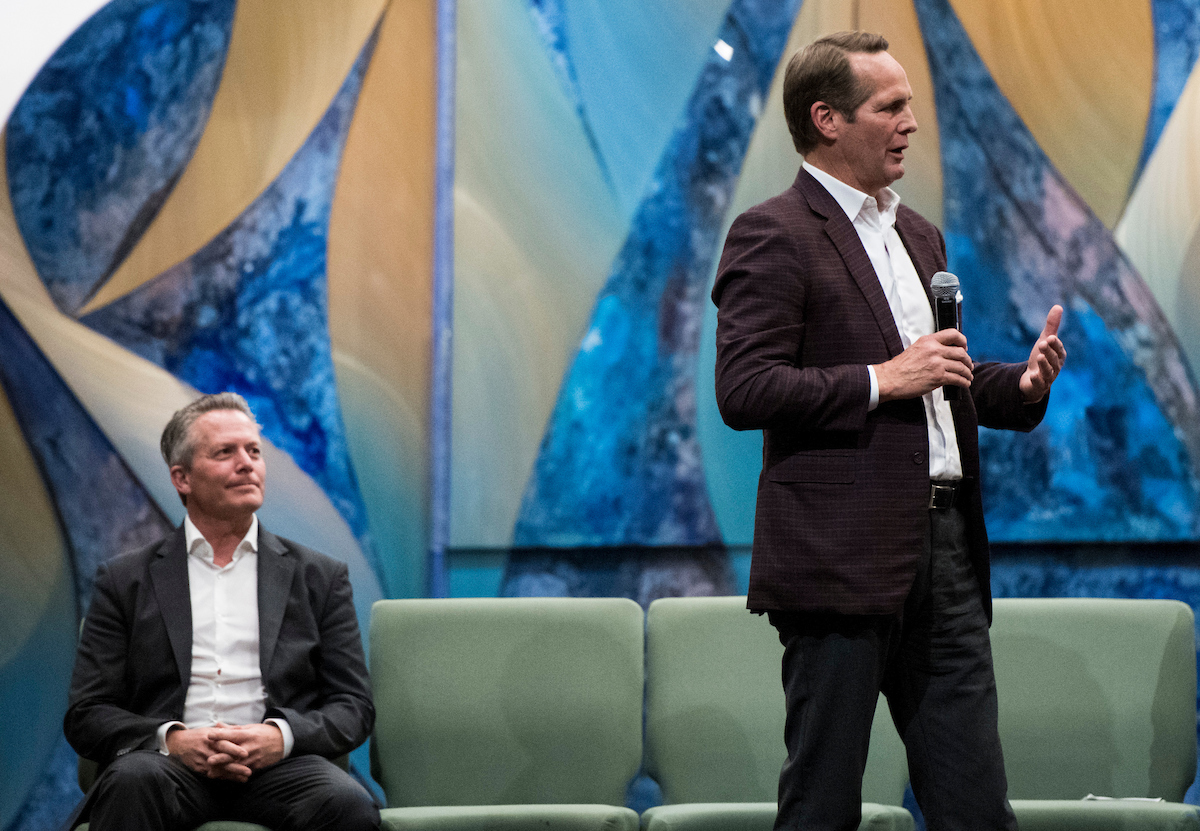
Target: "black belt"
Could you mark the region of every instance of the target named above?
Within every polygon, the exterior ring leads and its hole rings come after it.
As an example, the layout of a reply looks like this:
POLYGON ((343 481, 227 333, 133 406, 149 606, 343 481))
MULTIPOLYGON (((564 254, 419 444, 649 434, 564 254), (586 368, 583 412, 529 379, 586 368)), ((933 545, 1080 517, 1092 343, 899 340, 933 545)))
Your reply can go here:
POLYGON ((961 479, 951 481, 931 481, 930 490, 929 509, 949 509, 954 507, 962 485, 961 479))

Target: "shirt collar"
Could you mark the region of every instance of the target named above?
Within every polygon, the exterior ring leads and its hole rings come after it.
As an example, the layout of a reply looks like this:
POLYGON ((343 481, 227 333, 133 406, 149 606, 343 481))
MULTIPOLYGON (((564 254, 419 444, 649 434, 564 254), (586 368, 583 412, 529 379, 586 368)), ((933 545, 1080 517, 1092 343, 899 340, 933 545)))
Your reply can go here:
POLYGON ((885 226, 893 224, 900 200, 899 195, 889 187, 882 188, 877 200, 849 185, 808 162, 804 162, 803 166, 832 196, 853 223, 862 211, 868 200, 879 203, 876 205, 885 226))
MULTIPOLYGON (((189 555, 198 557, 211 565, 215 556, 211 545, 204 537, 191 520, 189 515, 185 515, 184 523, 185 539, 185 548, 189 555)), ((251 524, 246 534, 236 548, 232 558, 235 563, 246 551, 257 552, 259 523, 256 514, 253 514, 251 524)))

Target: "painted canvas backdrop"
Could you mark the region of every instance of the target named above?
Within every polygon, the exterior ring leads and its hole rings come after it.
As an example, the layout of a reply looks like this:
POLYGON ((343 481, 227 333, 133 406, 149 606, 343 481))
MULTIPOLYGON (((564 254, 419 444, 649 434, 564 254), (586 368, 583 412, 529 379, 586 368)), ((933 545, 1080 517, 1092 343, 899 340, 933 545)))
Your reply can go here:
MULTIPOLYGON (((712 396, 714 310, 705 297, 725 229, 739 211, 789 186, 799 165, 781 117, 778 64, 795 49, 825 32, 858 27, 885 32, 909 74, 918 122, 901 197, 943 228, 967 298, 967 332, 975 358, 1021 359, 1052 302, 1066 305, 1069 360, 1045 425, 1030 436, 982 435, 991 535, 1007 553, 993 571, 997 595, 1081 594, 1178 597, 1200 604, 1200 574, 1191 560, 1197 529, 1197 269, 1196 57, 1200 42, 1200 1, 872 0, 605 2, 598 0, 462 0, 457 4, 454 298, 452 334, 449 541, 453 550, 499 552, 507 593, 625 593, 646 601, 660 594, 737 590, 729 554, 749 543, 761 439, 721 425, 712 396), (1114 560, 1101 567, 1071 553, 1100 547, 1114 560)), ((77 794, 59 727, 75 634, 96 562, 178 522, 182 514, 155 448, 165 418, 199 390, 238 388, 258 407, 270 450, 269 527, 351 562, 357 603, 423 592, 429 520, 435 41, 433 0, 358 0, 354 3, 114 0, 81 26, 30 79, 5 126, 0 207, 0 597, 0 695, 12 717, 0 731, 0 828, 47 828, 77 794)))

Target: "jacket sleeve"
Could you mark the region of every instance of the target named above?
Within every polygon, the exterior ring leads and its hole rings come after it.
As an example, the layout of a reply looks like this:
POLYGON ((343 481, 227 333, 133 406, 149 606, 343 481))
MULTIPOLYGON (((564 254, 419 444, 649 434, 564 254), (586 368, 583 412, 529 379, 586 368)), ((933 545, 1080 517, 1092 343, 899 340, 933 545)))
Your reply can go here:
POLYGON ((265 717, 285 718, 294 734, 293 755, 308 754, 336 757, 349 752, 366 740, 372 730, 375 714, 346 564, 336 563, 322 602, 314 605, 317 633, 315 641, 307 646, 302 660, 310 662, 315 684, 305 684, 302 694, 292 700, 268 707, 265 717))
POLYGON ((979 424, 984 427, 1028 432, 1035 428, 1042 420, 1047 410, 1050 393, 1034 404, 1026 404, 1019 388, 1019 381, 1026 367, 1023 363, 979 363, 973 369, 974 379, 970 389, 979 424))
POLYGON ((99 567, 94 582, 93 596, 85 620, 76 656, 70 687, 68 709, 64 718, 64 733, 67 740, 81 757, 106 765, 114 758, 136 749, 154 746, 157 729, 164 719, 134 713, 123 706, 131 700, 128 646, 132 624, 122 603, 110 564, 106 562, 99 567))
POLYGON ((716 374, 716 398, 722 417, 731 428, 743 430, 784 427, 826 431, 858 431, 864 427, 868 410, 870 383, 866 364, 804 366, 801 359, 810 305, 819 305, 823 299, 811 296, 797 239, 769 212, 753 210, 737 217, 727 237, 712 297, 718 309, 716 374))

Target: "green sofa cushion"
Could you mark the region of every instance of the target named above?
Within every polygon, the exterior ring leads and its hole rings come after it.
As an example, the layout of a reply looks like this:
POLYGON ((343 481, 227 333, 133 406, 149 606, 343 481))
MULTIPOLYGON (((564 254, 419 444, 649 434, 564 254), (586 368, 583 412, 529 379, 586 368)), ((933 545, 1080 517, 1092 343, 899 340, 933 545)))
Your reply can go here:
MULTIPOLYGON (((233 821, 212 821, 204 824, 198 827, 195 831, 269 831, 271 830, 258 824, 233 821)), ((76 831, 88 831, 89 827, 89 822, 76 827, 76 831)))
POLYGON ((1021 831, 1200 831, 1200 810, 1196 806, 1169 802, 1037 800, 1013 800, 1012 805, 1021 831))
POLYGON ((383 810, 381 828, 391 831, 638 831, 638 815, 628 808, 606 805, 584 804, 540 804, 534 805, 457 806, 389 808, 383 810))
MULTIPOLYGON (((658 806, 643 813, 641 823, 642 831, 772 831, 776 813, 776 805, 773 801, 752 803, 698 803, 658 806)), ((864 803, 862 807, 862 821, 859 827, 860 831, 911 831, 916 827, 912 815, 905 809, 895 806, 864 803)))

